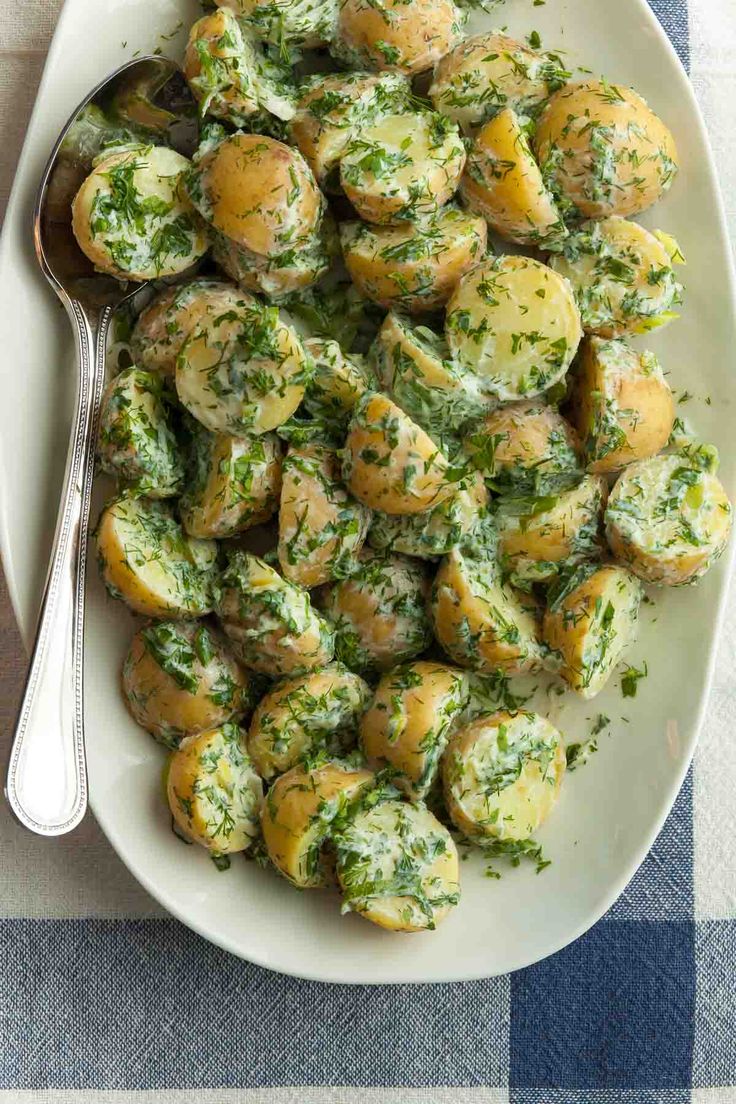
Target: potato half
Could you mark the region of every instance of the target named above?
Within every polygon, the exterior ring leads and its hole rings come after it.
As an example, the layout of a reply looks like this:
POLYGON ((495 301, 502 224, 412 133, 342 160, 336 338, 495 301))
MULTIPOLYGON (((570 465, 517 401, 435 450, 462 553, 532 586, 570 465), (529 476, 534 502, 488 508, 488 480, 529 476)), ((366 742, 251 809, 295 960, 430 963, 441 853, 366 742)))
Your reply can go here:
POLYGON ((380 5, 364 0, 342 0, 336 39, 331 45, 331 52, 340 60, 355 68, 366 67, 377 70, 397 70, 410 75, 428 70, 454 45, 460 36, 463 19, 460 9, 450 0, 412 0, 411 5, 402 0, 384 0, 380 5))
POLYGON ((303 404, 316 418, 322 418, 331 423, 346 424, 357 402, 367 391, 375 388, 376 382, 372 372, 360 356, 346 355, 337 341, 323 338, 310 338, 303 343, 314 364, 314 371, 308 383, 303 404))
POLYGON ((259 110, 259 99, 252 47, 245 37, 238 21, 228 9, 223 8, 205 15, 192 25, 184 57, 183 70, 191 91, 198 104, 201 116, 208 115, 229 121, 235 126, 241 126, 259 110))
POLYGON ((504 404, 470 427, 463 442, 466 451, 480 472, 502 493, 513 495, 542 495, 554 492, 577 480, 580 474, 579 445, 573 429, 554 407, 534 400, 504 404))
POLYGON ((434 508, 422 514, 394 516, 374 511, 367 541, 373 548, 395 552, 422 559, 432 559, 442 556, 471 539, 486 516, 488 494, 481 474, 475 472, 475 476, 458 485, 457 491, 434 508))

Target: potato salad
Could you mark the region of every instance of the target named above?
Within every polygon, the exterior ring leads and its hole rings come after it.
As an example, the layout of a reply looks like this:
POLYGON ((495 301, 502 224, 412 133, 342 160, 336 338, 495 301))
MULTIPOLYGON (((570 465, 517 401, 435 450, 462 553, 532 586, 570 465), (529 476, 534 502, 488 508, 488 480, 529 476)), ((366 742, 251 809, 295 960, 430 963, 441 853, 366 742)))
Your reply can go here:
POLYGON ((96 530, 97 560, 106 591, 136 616, 120 676, 130 717, 166 757, 162 802, 176 834, 226 870, 239 852, 298 889, 320 891, 385 932, 427 932, 452 915, 461 899, 461 857, 546 863, 537 834, 565 799, 566 773, 586 758, 565 736, 555 700, 591 701, 616 679, 635 681, 644 673, 626 664, 644 606, 657 593, 698 582, 728 543, 733 509, 718 475, 718 450, 690 433, 677 415, 678 365, 663 364, 646 345, 649 332, 676 320, 685 297, 678 273, 686 260, 671 234, 635 221, 676 183, 679 155, 667 122, 634 89, 574 68, 531 33, 522 43, 501 30, 468 36, 465 5, 454 0, 217 0, 190 30, 181 68, 198 118, 198 144, 188 158, 170 148, 155 109, 124 128, 114 113, 73 204, 73 229, 80 249, 99 272, 142 287, 120 312, 96 449, 101 477, 112 480, 96 530))

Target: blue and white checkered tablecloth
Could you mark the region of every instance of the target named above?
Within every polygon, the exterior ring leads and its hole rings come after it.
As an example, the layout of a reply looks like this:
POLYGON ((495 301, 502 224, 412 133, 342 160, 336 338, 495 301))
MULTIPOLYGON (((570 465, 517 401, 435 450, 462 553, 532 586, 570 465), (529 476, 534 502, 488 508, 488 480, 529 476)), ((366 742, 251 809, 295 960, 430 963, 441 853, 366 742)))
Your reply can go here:
MULTIPOLYGON (((131 880, 90 821, 76 838, 47 842, 30 839, 0 813, 0 1084, 0 1104, 425 1104, 728 1104, 736 1101, 736 871, 734 864, 736 769, 728 747, 736 706, 736 601, 734 596, 701 746, 693 769, 656 845, 621 899, 590 933, 543 963, 508 977, 455 985, 372 987, 327 986, 280 977, 226 955, 163 914, 131 880)), ((693 78, 722 170, 729 214, 736 204, 732 143, 736 133, 736 0, 650 0, 693 78)))

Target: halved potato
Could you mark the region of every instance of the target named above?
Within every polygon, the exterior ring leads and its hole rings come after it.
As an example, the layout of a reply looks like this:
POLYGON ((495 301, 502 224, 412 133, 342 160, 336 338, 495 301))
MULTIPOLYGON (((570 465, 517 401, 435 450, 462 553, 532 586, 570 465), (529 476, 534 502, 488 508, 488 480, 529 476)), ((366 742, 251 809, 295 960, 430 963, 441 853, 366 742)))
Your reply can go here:
POLYGON ((553 198, 546 188, 541 172, 530 149, 528 137, 520 119, 512 108, 504 108, 481 128, 473 138, 460 188, 462 199, 469 209, 486 220, 492 230, 502 238, 519 244, 538 245, 565 237, 567 232, 553 198))
POLYGON ((223 8, 205 15, 192 25, 184 58, 183 71, 193 95, 198 104, 201 116, 209 115, 230 121, 235 126, 241 126, 248 118, 259 110, 259 101, 251 55, 252 51, 235 16, 228 10, 223 8))
POLYGON ((579 311, 568 282, 549 267, 529 257, 503 256, 484 261, 463 277, 448 303, 446 321, 446 332, 451 351, 460 363, 483 378, 484 386, 503 402, 538 395, 563 379, 573 359, 582 335, 579 311))
POLYGON ((167 504, 160 501, 123 496, 113 500, 104 508, 96 529, 97 555, 102 578, 111 595, 124 601, 134 612, 154 618, 177 617, 201 617, 212 609, 212 587, 218 549, 214 542, 186 536, 167 504))
POLYGON ((481 717, 453 734, 443 759, 442 769, 446 803, 453 822, 468 839, 517 842, 526 841, 550 815, 557 801, 566 767, 565 747, 560 732, 542 716, 527 712, 501 712, 481 717))
POLYGON ((340 160, 340 180, 346 195, 362 218, 372 223, 387 224, 415 219, 419 216, 432 214, 449 201, 457 189, 466 160, 465 148, 456 125, 439 113, 424 112, 387 115, 368 126, 362 127, 348 144, 340 160))
POLYGON ((179 196, 179 183, 182 175, 192 167, 188 160, 170 148, 140 145, 102 157, 78 190, 72 205, 72 228, 79 247, 98 270, 123 280, 144 281, 182 273, 203 256, 210 245, 205 230, 187 199, 179 196))
POLYGON ((182 621, 166 621, 146 626, 135 634, 122 668, 122 686, 125 702, 134 720, 166 747, 177 748, 185 736, 200 733, 241 717, 250 705, 252 686, 249 676, 238 666, 219 634, 206 624, 182 621))
POLYGON ((337 341, 321 338, 310 338, 303 343, 314 363, 314 371, 308 383, 303 404, 315 417, 342 424, 346 424, 357 402, 367 391, 375 388, 376 380, 368 366, 360 356, 346 355, 337 341))
POLYGON ((306 675, 280 682, 262 699, 254 713, 249 730, 248 749, 259 775, 268 781, 290 769, 309 756, 326 753, 333 756, 350 751, 356 744, 360 718, 371 698, 371 690, 362 679, 338 662, 306 675))
POLYGON ((307 48, 315 48, 331 42, 335 35, 338 11, 338 0, 215 0, 218 7, 231 9, 252 33, 265 41, 282 48, 286 42, 307 48))
POLYGON ((485 517, 488 500, 488 494, 481 473, 476 474, 459 484, 456 492, 433 509, 421 514, 397 516, 374 512, 368 535, 369 544, 374 548, 392 551, 423 559, 432 559, 442 556, 471 539, 485 517))
POLYGON ((332 867, 325 852, 326 845, 330 843, 336 819, 345 819, 353 809, 357 809, 366 793, 375 783, 375 775, 368 770, 352 769, 338 760, 313 769, 296 766, 278 778, 268 792, 261 813, 261 827, 268 855, 281 874, 298 888, 323 888, 333 883, 332 867))
POLYGON ((654 354, 635 350, 623 341, 589 337, 584 341, 574 378, 570 410, 583 444, 588 470, 596 472, 615 472, 630 463, 656 454, 666 446, 673 428, 675 407, 671 389, 654 354))
POLYGON ((484 255, 488 233, 484 220, 449 204, 436 212, 396 226, 377 226, 361 222, 343 222, 339 228, 345 264, 355 284, 364 296, 386 308, 397 308, 413 314, 434 310, 445 303, 461 278, 484 255))
POLYGON ((317 231, 302 241, 294 248, 272 257, 263 256, 238 244, 220 233, 212 232, 212 257, 225 273, 245 290, 262 294, 268 298, 276 299, 307 289, 324 275, 339 252, 336 229, 330 217, 324 217, 317 231))
POLYGON ((459 864, 456 846, 449 832, 425 806, 390 800, 359 811, 336 836, 337 873, 343 897, 343 912, 354 911, 381 927, 393 931, 410 932, 433 930, 459 901, 459 864))
POLYGON ((647 583, 672 586, 683 585, 700 578, 722 553, 728 541, 732 522, 732 507, 717 474, 717 454, 710 446, 701 446, 670 455, 661 455, 632 463, 621 473, 611 493, 605 517, 607 538, 614 555, 647 583))
POLYGON ((284 462, 279 518, 278 557, 284 577, 307 588, 349 575, 356 565, 356 558, 364 542, 370 522, 370 511, 351 496, 340 481, 340 463, 336 453, 323 445, 314 444, 291 447, 284 462))
POLYGON ((329 664, 334 654, 334 634, 329 626, 312 607, 308 593, 282 577, 261 559, 249 553, 238 551, 231 554, 216 591, 216 611, 236 655, 246 666, 273 678, 301 674, 329 664))
POLYGON ((480 552, 474 554, 455 548, 442 561, 433 584, 431 595, 431 613, 436 638, 448 655, 462 667, 492 673, 500 669, 513 674, 539 669, 541 661, 540 633, 536 605, 530 597, 516 591, 504 582, 493 556, 480 552))
POLYGON ((367 67, 378 70, 397 70, 410 75, 428 70, 453 46, 460 36, 463 20, 462 13, 452 0, 413 0, 409 5, 403 0, 384 0, 378 5, 367 0, 342 0, 336 37, 330 48, 333 55, 353 68, 367 67))
POLYGON ((532 399, 503 405, 472 426, 463 441, 464 448, 478 469, 499 491, 513 495, 542 495, 554 492, 579 479, 579 445, 573 429, 554 407, 532 399))
POLYGON ((322 609, 335 629, 337 657, 351 669, 360 672, 383 671, 420 654, 431 642, 431 628, 426 609, 429 581, 423 565, 405 556, 382 554, 366 550, 362 553, 359 570, 349 578, 332 585, 321 598, 322 609))
POLYGON ((617 565, 598 566, 586 564, 575 570, 551 592, 543 626, 544 640, 560 661, 559 673, 574 691, 587 700, 593 698, 602 690, 626 649, 636 638, 638 615, 643 589, 637 578, 625 568, 617 565))
POLYGON ((174 821, 183 835, 217 855, 230 854, 246 850, 258 835, 259 815, 263 799, 263 786, 251 763, 244 746, 244 733, 236 724, 228 723, 189 738, 171 754, 166 777, 167 798, 174 821))
POLYGON ((565 213, 598 220, 613 215, 632 216, 652 205, 669 189, 677 171, 677 152, 672 134, 662 121, 633 89, 603 81, 589 80, 567 84, 550 98, 539 117, 534 138, 535 149, 543 175, 565 204, 565 213))
POLYGON ((397 668, 382 676, 369 709, 364 714, 360 723, 360 742, 370 766, 377 770, 392 767, 391 780, 412 801, 422 800, 433 785, 449 735, 468 699, 466 677, 462 671, 435 662, 417 661, 397 668))
MULTIPOLYGON (((605 337, 642 333, 661 326, 677 317, 672 308, 682 302, 682 287, 677 281, 673 268, 675 261, 668 245, 673 240, 653 233, 636 223, 613 216, 602 221, 583 223, 563 244, 562 251, 551 256, 548 263, 569 282, 579 309, 584 332, 605 337)), ((683 260, 675 244, 672 248, 675 259, 683 260)))

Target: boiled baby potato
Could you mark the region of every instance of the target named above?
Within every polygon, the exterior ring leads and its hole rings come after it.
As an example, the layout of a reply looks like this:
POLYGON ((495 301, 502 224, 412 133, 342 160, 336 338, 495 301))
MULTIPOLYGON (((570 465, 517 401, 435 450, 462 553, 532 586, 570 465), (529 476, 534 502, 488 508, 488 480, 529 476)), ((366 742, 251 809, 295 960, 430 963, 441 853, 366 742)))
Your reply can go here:
POLYGON ((496 31, 467 38, 444 56, 436 68, 429 94, 436 109, 456 121, 466 131, 478 126, 507 106, 524 115, 533 114, 555 89, 559 87, 569 76, 556 58, 536 51, 496 31))
POLYGON ((242 23, 254 34, 275 46, 282 47, 287 43, 310 48, 318 47, 330 42, 334 37, 336 28, 338 7, 337 0, 215 0, 218 7, 232 10, 242 23))
POLYGON ((103 156, 78 190, 72 205, 72 228, 79 247, 98 270, 123 280, 143 281, 179 274, 189 268, 204 255, 209 245, 206 232, 188 201, 179 195, 179 184, 183 174, 191 168, 191 163, 171 148, 141 145, 103 156))
POLYGON ((643 593, 640 581, 626 568, 614 564, 601 566, 586 564, 576 569, 551 592, 543 624, 544 641, 560 661, 559 673, 574 691, 588 701, 601 691, 627 648, 636 638, 639 608, 643 593))
POLYGON ((486 514, 488 495, 482 476, 478 472, 462 482, 452 495, 430 510, 420 514, 397 516, 374 512, 368 535, 368 542, 373 548, 401 553, 422 559, 435 559, 462 545, 472 538, 486 514))
POLYGON ((263 256, 238 244, 224 235, 214 232, 212 236, 212 257, 225 273, 246 291, 260 293, 269 298, 276 299, 308 288, 326 273, 339 249, 335 228, 330 218, 324 218, 318 230, 293 248, 275 256, 263 256))
POLYGON ((305 393, 304 405, 311 414, 328 422, 346 425, 357 402, 367 391, 375 389, 376 381, 372 372, 360 356, 346 355, 337 341, 323 338, 310 338, 303 343, 313 361, 314 369, 305 393))
POLYGON ((407 557, 394 554, 381 554, 365 550, 362 554, 358 570, 350 577, 332 585, 321 597, 322 608, 335 630, 335 649, 337 657, 352 670, 362 672, 383 671, 420 654, 431 642, 431 628, 426 609, 429 581, 423 565, 407 557))
POLYGON ((135 634, 123 665, 122 676, 123 695, 132 717, 161 743, 172 748, 178 747, 185 736, 200 733, 242 716, 250 703, 252 687, 249 677, 236 663, 219 634, 203 623, 180 621, 165 621, 146 626, 135 634))
POLYGON ((683 258, 670 238, 650 232, 638 224, 614 215, 602 221, 585 223, 568 237, 559 253, 551 256, 548 263, 570 283, 581 316, 584 332, 606 337, 614 337, 645 332, 658 327, 677 317, 672 308, 681 302, 682 288, 675 277, 673 263, 683 258))
POLYGON ((375 785, 375 775, 368 770, 353 769, 337 760, 312 769, 298 765, 280 776, 269 790, 261 811, 261 828, 268 855, 278 871, 298 888, 324 888, 333 882, 332 866, 325 851, 334 830, 336 820, 342 820, 359 807, 368 790, 375 785))
POLYGON ((215 318, 252 304, 251 297, 238 288, 224 281, 207 278, 198 279, 165 289, 138 316, 131 337, 131 354, 136 365, 146 370, 157 371, 173 376, 175 372, 177 357, 190 333, 206 318, 215 318))
POLYGON ((588 470, 596 472, 615 472, 630 463, 656 454, 666 446, 674 425, 675 409, 672 393, 656 357, 651 353, 637 351, 623 341, 589 337, 583 343, 575 375, 570 408, 583 445, 588 470))
POLYGON ((369 709, 364 714, 360 723, 360 743, 371 767, 377 770, 391 767, 391 781, 413 801, 422 800, 432 787, 449 735, 467 701, 467 684, 463 672, 439 663, 423 661, 417 661, 397 668, 382 676, 369 709))
POLYGON ((561 733, 547 720, 538 714, 526 712, 499 712, 481 717, 453 734, 443 759, 442 768, 446 805, 454 823, 468 839, 516 842, 526 841, 550 815, 557 801, 566 766, 566 755, 561 733))
POLYGON ((670 455, 661 455, 632 463, 620 475, 611 493, 605 517, 607 539, 615 557, 647 583, 673 586, 684 585, 701 577, 722 553, 730 535, 733 510, 717 474, 717 454, 710 446, 701 446, 670 455))
POLYGON ((103 581, 111 595, 122 600, 136 613, 155 618, 178 617, 196 619, 212 609, 212 587, 217 551, 216 543, 186 536, 167 504, 160 501, 123 496, 113 500, 104 508, 96 529, 97 557, 103 581))
POLYGON ((449 832, 424 805, 413 805, 397 800, 388 800, 359 811, 336 836, 337 874, 343 897, 343 911, 354 911, 381 927, 393 931, 410 932, 433 930, 459 901, 459 864, 456 846, 449 832))
POLYGON ((196 424, 191 431, 190 460, 186 490, 179 503, 180 515, 184 528, 191 536, 222 539, 268 521, 278 509, 282 473, 282 452, 279 437, 270 433, 248 437, 234 437, 224 434, 214 434, 196 424))
POLYGON ((317 230, 322 211, 322 200, 311 170, 299 152, 274 139, 258 134, 237 133, 226 138, 198 160, 186 177, 185 186, 191 201, 206 221, 237 245, 263 257, 276 257, 305 244, 317 230))
POLYGON ((251 763, 244 746, 244 734, 236 724, 228 723, 189 738, 171 755, 166 776, 166 789, 169 806, 177 827, 186 838, 217 855, 230 854, 246 850, 258 835, 259 815, 263 800, 263 786, 251 763))
POLYGON ((576 563, 583 559, 596 558, 600 555, 599 531, 608 487, 600 475, 586 475, 577 485, 556 495, 527 498, 508 498, 500 501, 495 517, 498 535, 498 550, 501 564, 517 585, 545 581, 555 576, 563 563, 576 563))
POLYGON ((552 96, 539 116, 534 138, 534 145, 543 176, 560 198, 566 213, 585 218, 602 219, 612 215, 632 216, 651 206, 669 189, 677 171, 677 153, 673 137, 662 121, 633 89, 600 81, 589 80, 567 84, 552 96))
POLYGON ((195 22, 191 28, 184 58, 183 71, 193 95, 198 104, 201 116, 209 115, 230 121, 234 126, 240 126, 260 109, 251 48, 235 16, 228 9, 221 9, 204 16, 195 22))
POLYGON ((491 673, 502 670, 512 674, 535 670, 540 666, 541 656, 538 619, 536 607, 529 597, 518 592, 504 582, 493 555, 482 552, 472 553, 455 548, 443 560, 433 583, 431 597, 431 611, 435 635, 441 646, 454 661, 464 668, 491 673))
POLYGON ((395 308, 414 314, 433 310, 445 303, 461 278, 485 253, 487 234, 485 221, 450 204, 433 214, 397 226, 373 226, 363 222, 344 222, 340 227, 342 250, 347 269, 360 292, 367 298, 386 308, 395 308))
POLYGON ((356 72, 319 74, 307 79, 301 90, 296 112, 289 126, 291 140, 296 144, 307 161, 321 186, 334 185, 331 174, 338 168, 340 159, 350 141, 363 126, 371 124, 382 115, 392 113, 410 99, 410 87, 406 77, 398 73, 368 73, 356 72))
POLYGON ((439 113, 424 112, 387 115, 368 126, 361 127, 348 144, 340 160, 340 180, 345 193, 361 217, 371 223, 387 224, 409 220, 432 213, 449 201, 457 189, 466 160, 465 148, 456 125, 439 113))
POLYGON ((424 512, 450 496, 456 487, 447 480, 448 462, 429 436, 386 396, 379 393, 368 393, 358 403, 353 413, 343 451, 343 478, 355 497, 371 508, 391 514, 412 514, 424 512))
POLYGON ((371 698, 371 690, 362 679, 338 662, 305 675, 282 681, 261 700, 252 718, 248 739, 248 751, 260 776, 268 781, 290 769, 306 758, 321 754, 337 755, 351 750, 356 745, 359 721, 371 698))
POLYGON ((409 5, 403 0, 385 0, 379 5, 366 0, 341 0, 337 37, 330 47, 333 55, 353 68, 365 67, 376 70, 397 70, 410 75, 430 69, 460 38, 463 19, 460 9, 450 0, 413 0, 409 5))
POLYGON ((310 360, 295 330, 282 321, 277 308, 264 306, 254 300, 252 304, 216 317, 207 316, 185 342, 177 360, 176 387, 179 399, 196 420, 213 432, 248 437, 265 433, 281 425, 300 405, 311 367, 310 360))
POLYGON ((465 450, 475 465, 499 492, 512 495, 545 495, 576 481, 580 473, 578 441, 572 428, 555 407, 533 400, 503 404, 471 427, 463 442, 465 450))
POLYGON ((274 678, 291 676, 314 670, 329 663, 334 655, 334 634, 329 626, 312 607, 308 593, 282 577, 261 559, 249 553, 237 551, 231 554, 216 591, 216 611, 238 659, 247 667, 274 678))
POLYGON ((283 467, 283 479, 280 503, 278 557, 284 577, 307 588, 349 575, 356 565, 356 558, 364 542, 370 522, 370 511, 348 493, 340 479, 340 462, 335 452, 318 442, 290 448, 283 467))
POLYGON ((552 196, 546 188, 541 172, 532 154, 526 132, 519 117, 512 108, 504 108, 481 128, 473 138, 460 188, 461 197, 469 210, 483 217, 494 232, 506 240, 525 245, 540 245, 551 239, 564 238, 567 233, 552 196))
POLYGON ((184 465, 182 452, 171 424, 171 404, 160 374, 130 367, 114 378, 108 386, 102 400, 97 451, 102 469, 117 478, 128 489, 152 498, 164 498, 174 496, 180 492, 184 478, 184 465))
POLYGON ((462 365, 481 376, 485 386, 502 402, 538 395, 563 379, 573 359, 582 335, 579 311, 568 282, 549 267, 529 257, 501 256, 482 262, 461 279, 447 306, 446 332, 451 352, 462 365))

